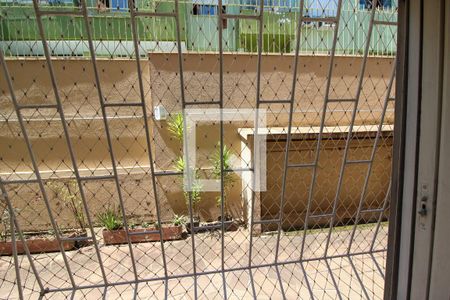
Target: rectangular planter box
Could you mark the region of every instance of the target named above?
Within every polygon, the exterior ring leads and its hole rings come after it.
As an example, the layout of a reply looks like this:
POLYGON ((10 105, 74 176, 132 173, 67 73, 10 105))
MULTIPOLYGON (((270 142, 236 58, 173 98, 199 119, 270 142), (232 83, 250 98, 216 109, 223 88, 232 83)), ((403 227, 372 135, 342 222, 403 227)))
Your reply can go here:
MULTIPOLYGON (((109 245, 118 244, 122 244, 127 243, 126 233, 124 229, 116 230, 108 230, 104 229, 102 233, 103 234, 104 244, 109 245)), ((182 238, 182 226, 162 226, 162 237, 164 241, 177 240, 182 238)), ((155 242, 160 240, 160 236, 158 232, 150 232, 137 235, 130 235, 130 239, 132 243, 149 242, 155 242)), ((153 227, 149 228, 145 228, 129 229, 129 233, 134 233, 152 231, 156 231, 157 229, 153 227)))
MULTIPOLYGON (((31 254, 41 253, 58 252, 60 251, 59 242, 55 238, 37 237, 39 238, 26 239, 26 243, 31 254)), ((6 255, 11 256, 13 252, 12 249, 12 241, 0 241, 0 255, 6 255)), ((68 251, 76 248, 76 241, 64 241, 63 246, 64 250, 68 251)), ((18 254, 25 254, 25 249, 23 244, 21 240, 17 237, 16 239, 17 251, 18 254)), ((78 234, 73 234, 69 237, 81 236, 78 234)), ((85 236, 85 234, 80 234, 85 236)))
MULTIPOLYGON (((217 221, 213 222, 200 224, 197 226, 195 223, 194 226, 195 226, 194 231, 196 233, 201 233, 219 230, 221 230, 222 226, 222 225, 221 221, 217 221)), ((232 221, 225 221, 224 223, 224 227, 225 231, 237 231, 239 227, 239 226, 236 222, 232 221)), ((188 233, 191 233, 190 223, 186 223, 186 228, 188 233)))

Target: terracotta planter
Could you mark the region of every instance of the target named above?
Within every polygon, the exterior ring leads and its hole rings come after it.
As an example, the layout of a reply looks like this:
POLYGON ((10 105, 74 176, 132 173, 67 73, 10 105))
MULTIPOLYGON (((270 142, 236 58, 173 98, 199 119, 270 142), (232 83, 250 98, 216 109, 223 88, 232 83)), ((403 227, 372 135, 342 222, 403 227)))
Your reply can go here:
MULTIPOLYGON (((222 223, 220 221, 217 221, 213 222, 205 223, 201 224, 194 229, 195 233, 200 233, 214 231, 218 230, 220 231, 222 227, 222 223)), ((236 222, 232 221, 225 221, 224 223, 224 227, 225 231, 237 231, 239 227, 239 226, 236 222)), ((188 233, 191 233, 190 227, 186 226, 188 233)))
MULTIPOLYGON (((55 237, 50 238, 46 237, 39 237, 37 236, 26 239, 26 243, 31 254, 42 253, 57 252, 61 251, 60 250, 59 244, 55 237)), ((12 241, 0 241, 0 255, 12 255, 12 241)), ((76 249, 76 241, 63 241, 63 247, 65 251, 76 249)), ((17 251, 18 254, 25 254, 25 249, 23 244, 21 240, 17 237, 16 239, 17 251)), ((72 237, 86 235, 86 233, 74 233, 69 236, 72 237)))
MULTIPOLYGON (((109 245, 118 244, 122 244, 127 243, 126 234, 125 229, 113 230, 108 230, 104 229, 102 233, 103 234, 104 244, 109 245)), ((177 226, 174 225, 170 226, 162 226, 162 237, 164 241, 177 240, 182 238, 182 226, 177 226)), ((137 235, 131 235, 130 239, 132 243, 149 242, 155 242, 160 240, 160 236, 158 232, 150 232, 137 235)), ((158 230, 154 227, 150 227, 148 228, 143 228, 129 229, 129 233, 134 233, 152 231, 158 230)))

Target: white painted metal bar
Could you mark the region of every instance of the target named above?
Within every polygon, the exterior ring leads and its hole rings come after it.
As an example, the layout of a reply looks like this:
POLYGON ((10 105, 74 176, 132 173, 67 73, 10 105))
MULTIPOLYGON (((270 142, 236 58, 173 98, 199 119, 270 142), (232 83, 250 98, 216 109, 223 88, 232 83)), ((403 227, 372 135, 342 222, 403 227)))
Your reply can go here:
MULTIPOLYGON (((264 1, 260 1, 259 5, 258 24, 257 51, 258 59, 257 58, 256 91, 256 115, 255 125, 254 132, 256 138, 258 136, 259 128, 259 111, 261 103, 261 80, 262 58, 263 37, 264 15, 264 1)), ((255 222, 254 218, 256 193, 255 191, 256 183, 255 169, 254 160, 251 160, 251 169, 253 170, 251 184, 251 205, 249 232, 250 235, 249 240, 248 267, 252 267, 253 243, 253 230, 255 222)), ((256 298, 256 295, 253 288, 254 295, 256 298)), ((254 149, 255 152, 258 149, 254 149)))
MULTIPOLYGON (((20 273, 20 267, 18 258, 16 238, 16 230, 14 222, 15 215, 14 210, 10 204, 11 203, 7 203, 7 207, 9 214, 9 223, 11 239, 12 249, 12 254, 14 263, 16 282, 19 298, 20 300, 24 299, 23 294, 23 290, 21 278, 20 273)), ((0 182, 0 192, 1 190, 0 198, 0 202, 10 202, 7 199, 8 196, 1 181, 0 182)), ((5 237, 7 232, 7 230, 5 227, 5 237)), ((5 219, 1 221, 6 221, 5 219)))
MULTIPOLYGON (((344 174, 347 163, 347 159, 353 132, 354 125, 356 118, 358 106, 360 99, 361 93, 363 88, 364 76, 366 69, 367 61, 373 29, 376 9, 374 4, 371 11, 371 17, 368 30, 364 52, 358 79, 358 85, 357 87, 354 105, 352 109, 352 114, 350 122, 350 126, 348 132, 346 140, 344 152, 340 169, 339 177, 337 187, 333 204, 333 215, 331 219, 326 243, 324 256, 327 256, 333 228, 336 218, 336 214, 339 203, 340 195, 341 190, 343 181, 344 174)), ((350 162, 351 163, 367 163, 371 165, 373 158, 368 161, 363 160, 350 162)), ((381 131, 382 123, 379 127, 379 131, 381 131)), ((368 180, 368 174, 365 180, 368 180)))
MULTIPOLYGON (((80 193, 83 209, 84 210, 93 242, 102 278, 105 284, 107 283, 107 279, 105 270, 93 226, 93 222, 87 202, 83 185, 80 179, 80 174, 78 169, 77 162, 74 152, 70 135, 65 117, 57 83, 55 76, 48 46, 46 42, 45 34, 43 25, 37 0, 33 0, 33 4, 36 15, 36 19, 43 47, 50 78, 57 106, 57 109, 63 130, 65 140, 68 150, 74 174, 76 178, 78 189, 80 193)), ((68 269, 72 283, 74 284, 72 272, 68 269)), ((60 242, 65 240, 59 238, 60 242)), ((65 248, 62 245, 61 249, 65 248)), ((56 232, 55 235, 59 235, 56 232)))
MULTIPOLYGON (((185 112, 187 105, 185 94, 184 73, 183 58, 183 54, 181 44, 181 36, 180 15, 179 0, 175 0, 175 12, 177 15, 175 19, 176 25, 176 31, 178 62, 180 82, 180 93, 183 112, 183 141, 186 141, 188 137, 187 134, 187 124, 185 112)), ((190 225, 191 237, 191 246, 193 265, 194 296, 196 300, 198 297, 198 277, 196 253, 195 242, 195 232, 193 214, 193 208, 192 193, 188 191, 188 209, 190 225)), ((188 150, 187 143, 183 143, 183 152, 185 164, 185 168, 188 170, 187 175, 187 180, 190 187, 192 183, 192 178, 189 166, 189 155, 188 150)))
POLYGON ((10 90, 11 99, 13 103, 22 134, 27 147, 28 152, 30 157, 34 173, 36 177, 38 185, 48 214, 50 219, 51 226, 55 233, 55 238, 57 239, 59 247, 60 248, 64 264, 71 284, 73 288, 76 286, 73 276, 66 253, 62 244, 61 237, 59 233, 58 227, 51 209, 49 198, 43 182, 41 178, 39 169, 25 125, 23 119, 21 112, 19 108, 19 104, 15 96, 13 87, 11 79, 4 59, 3 52, 0 52, 0 57, 3 68, 4 73, 10 90))
POLYGON ((119 182, 115 156, 113 148, 106 108, 105 105, 104 98, 98 71, 95 51, 91 36, 91 30, 88 18, 86 0, 81 0, 82 12, 86 31, 88 38, 88 44, 91 57, 92 66, 97 89, 98 96, 102 114, 103 126, 104 124, 107 142, 112 168, 116 191, 119 200, 119 204, 123 225, 126 231, 126 237, 130 258, 132 265, 133 275, 136 281, 138 278, 137 269, 136 267, 133 249, 130 238, 128 234, 128 224, 125 211, 125 207, 122 195, 121 186, 119 182))
POLYGON ((385 117, 388 105, 388 100, 390 96, 394 81, 395 77, 396 69, 396 59, 394 59, 390 78, 384 101, 382 113, 378 127, 377 135, 376 136, 372 148, 369 166, 368 166, 362 191, 361 192, 358 207, 356 214, 355 221, 351 235, 347 252, 350 253, 356 231, 357 225, 360 219, 362 209, 365 201, 367 190, 369 183, 369 179, 372 172, 373 161, 375 157, 382 130, 382 127, 385 120, 385 117))
POLYGON ((334 66, 334 60, 336 52, 336 47, 338 38, 341 12, 342 0, 338 0, 337 7, 336 22, 333 35, 333 41, 328 68, 326 88, 325 92, 319 131, 318 137, 315 150, 314 166, 312 172, 312 178, 308 194, 308 198, 305 219, 303 233, 303 237, 300 250, 300 256, 301 260, 303 257, 307 232, 308 228, 309 216, 311 208, 311 205, 314 193, 315 185, 317 178, 317 172, 318 164, 320 156, 320 149, 324 131, 325 118, 326 116, 331 84, 331 80, 333 72, 334 66))

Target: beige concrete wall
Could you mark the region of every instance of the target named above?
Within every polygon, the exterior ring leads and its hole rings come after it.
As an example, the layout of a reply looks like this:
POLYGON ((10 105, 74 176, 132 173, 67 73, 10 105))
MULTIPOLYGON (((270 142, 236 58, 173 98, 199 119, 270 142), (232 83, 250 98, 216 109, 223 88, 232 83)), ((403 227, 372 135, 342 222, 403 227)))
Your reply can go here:
MULTIPOLYGON (((83 176, 102 175, 109 173, 111 167, 97 91, 90 61, 82 59, 55 59, 53 63, 65 115, 68 122, 77 162, 83 176)), ((147 221, 154 219, 155 205, 149 172, 149 164, 141 111, 137 108, 107 108, 114 152, 119 170, 122 194, 126 204, 128 214, 139 222, 141 218, 147 221)), ((26 124, 40 168, 45 178, 65 178, 71 176, 71 165, 61 125, 54 110, 24 110, 26 124)), ((154 105, 162 105, 170 112, 179 112, 181 107, 178 60, 176 55, 154 53, 143 64, 143 79, 146 105, 150 115, 154 105)), ((294 125, 309 126, 319 124, 328 62, 328 56, 300 56, 294 125)), ((6 83, 3 76, 0 80, 0 110, 3 116, 0 126, 0 170, 3 179, 29 178, 30 162, 12 107, 6 83)), ((253 108, 256 96, 256 56, 226 54, 224 58, 224 99, 226 108, 253 108)), ((8 67, 12 76, 16 96, 21 104, 54 103, 54 97, 45 60, 8 60, 8 67)), ((186 101, 203 101, 218 100, 218 56, 211 54, 186 54, 183 58, 186 101)), ((98 59, 102 87, 106 102, 135 102, 140 100, 135 60, 104 60, 98 59)), ((382 101, 391 67, 392 59, 372 58, 368 60, 367 73, 371 75, 364 82, 361 104, 362 111, 357 115, 357 124, 378 124, 382 101)), ((288 55, 279 56, 269 55, 263 57, 261 99, 288 99, 292 80, 291 74, 293 57, 288 55)), ((157 171, 173 170, 173 161, 180 153, 180 144, 169 135, 165 121, 156 121, 149 115, 151 139, 157 171)), ((32 222, 29 227, 47 228, 48 224, 41 196, 34 186, 10 186, 10 191, 22 212, 24 224, 32 222)), ((357 57, 337 57, 330 97, 349 98, 355 91, 361 59, 357 57)), ((174 213, 187 214, 179 177, 175 176, 158 177, 159 195, 164 220, 170 220, 174 213)), ((118 203, 114 181, 86 182, 86 192, 90 207, 95 214, 111 202, 118 203)), ((197 128, 198 146, 198 167, 210 168, 209 160, 219 140, 219 126, 211 124, 203 124, 197 128)), ((225 141, 239 160, 243 141, 237 128, 250 126, 244 123, 225 125, 225 141)), ((241 197, 242 189, 241 181, 237 177, 229 196, 230 206, 235 217, 242 218, 245 204, 241 197)), ((215 202, 216 193, 203 193, 199 211, 205 220, 216 219, 219 212, 215 202)), ((271 105, 268 109, 268 122, 270 126, 286 127, 287 107, 282 105, 271 105)), ((350 115, 346 110, 350 107, 346 104, 330 106, 335 112, 327 115, 326 122, 329 126, 347 124, 350 115)), ((70 214, 55 205, 55 209, 61 216, 61 223, 71 224, 70 214)), ((387 122, 392 122, 393 113, 387 115, 387 122)), ((59 199, 52 199, 56 205, 59 199)))

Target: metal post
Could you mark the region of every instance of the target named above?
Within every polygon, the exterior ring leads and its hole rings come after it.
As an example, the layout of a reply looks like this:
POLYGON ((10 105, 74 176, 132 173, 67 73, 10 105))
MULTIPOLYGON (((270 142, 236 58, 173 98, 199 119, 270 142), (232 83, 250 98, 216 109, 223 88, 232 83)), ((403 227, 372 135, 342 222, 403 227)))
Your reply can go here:
POLYGON ((297 80, 297 73, 299 57, 299 53, 301 34, 302 22, 303 16, 304 0, 300 0, 300 11, 298 19, 297 29, 296 36, 296 45, 294 61, 293 76, 291 95, 289 106, 290 106, 289 111, 288 128, 285 148, 284 159, 284 163, 282 181, 282 187, 280 199, 280 205, 278 219, 278 225, 276 246, 275 255, 275 261, 277 264, 278 260, 280 243, 282 223, 284 212, 283 213, 285 199, 286 185, 287 176, 289 161, 289 149, 291 141, 291 136, 293 115, 295 99, 295 91, 297 80))
POLYGON ((223 110, 224 106, 223 99, 223 73, 224 69, 223 64, 223 19, 224 21, 223 13, 223 9, 222 0, 218 0, 218 29, 219 61, 219 93, 220 121, 220 140, 219 144, 220 150, 220 191, 221 203, 220 207, 221 213, 221 263, 223 283, 224 293, 224 299, 227 299, 226 281, 224 272, 225 268, 224 233, 225 235, 224 222, 225 217, 224 214, 224 203, 225 199, 224 190, 224 173, 223 166, 224 168, 223 153, 223 136, 224 132, 223 123, 223 110))
MULTIPOLYGON (((381 116, 380 121, 374 143, 372 148, 371 155, 369 164, 367 169, 362 191, 360 195, 360 198, 353 228, 350 239, 348 248, 347 253, 350 253, 356 231, 356 228, 358 224, 360 217, 366 194, 370 176, 378 145, 381 134, 384 121, 391 91, 395 77, 396 63, 396 59, 394 59, 391 75, 385 97, 381 116)), ((389 194, 389 190, 386 195, 385 200, 383 206, 385 205, 387 197, 389 194)), ((379 225, 377 223, 377 231, 379 225)), ((383 211, 379 214, 382 215, 383 211)), ((379 223, 381 220, 379 218, 379 223)))
POLYGON ((47 64, 55 98, 58 112, 64 132, 64 135, 71 161, 73 170, 80 193, 80 197, 85 211, 91 236, 94 246, 99 265, 104 282, 107 284, 107 279, 99 249, 92 221, 84 191, 83 185, 77 164, 76 158, 73 149, 64 113, 54 72, 49 50, 45 38, 45 33, 43 28, 42 21, 37 2, 37 0, 33 0, 35 11, 36 13, 38 26, 43 46, 47 64))
MULTIPOLYGON (((56 101, 57 101, 63 125, 64 128, 66 125, 62 111, 61 102, 59 98, 59 94, 52 66, 51 59, 47 43, 46 42, 45 35, 39 10, 39 6, 37 0, 33 0, 33 4, 35 9, 35 12, 45 54, 55 95, 56 101)), ((126 231, 128 233, 128 225, 126 219, 124 204, 122 198, 120 184, 118 180, 118 176, 111 142, 108 124, 106 117, 106 109, 102 98, 100 99, 102 111, 108 143, 114 175, 117 191, 118 192, 124 227, 126 231)), ((132 247, 129 237, 127 233, 127 238, 135 278, 137 279, 137 273, 134 258, 132 247)), ((80 180, 75 161, 72 152, 71 158, 74 163, 74 172, 77 177, 80 189, 80 195, 82 195, 82 184, 80 184, 80 180)), ((67 142, 70 143, 70 139, 67 135, 67 129, 66 127, 65 132, 67 142)), ((99 264, 102 265, 100 253, 97 250, 97 254, 99 257, 99 264)), ((104 280, 106 280, 106 274, 102 273, 104 280)), ((70 272, 71 281, 74 279, 70 272)), ((70 144, 69 146, 69 151, 72 151, 70 144)), ((62 250, 63 255, 65 258, 64 250, 62 250)), ((95 79, 98 79, 98 73, 95 79)), ((101 86, 97 86, 98 90, 101 86)), ((95 240, 95 235, 92 236, 95 240)))
MULTIPOLYGON (((258 35, 258 41, 257 50, 258 54, 257 67, 257 73, 256 100, 255 124, 254 135, 254 139, 258 138, 259 118, 259 112, 261 101, 260 97, 261 85, 261 76, 262 54, 263 33, 264 11, 264 1, 260 0, 259 2, 258 35)), ((255 171, 254 160, 251 160, 251 169, 253 170, 252 183, 251 190, 252 188, 251 199, 251 210, 249 234, 250 234, 249 241, 249 259, 248 266, 250 267, 252 264, 253 237, 254 215, 254 209, 256 194, 255 195, 256 183, 256 177, 255 171)), ((254 153, 259 149, 253 149, 254 153)))
POLYGON ((146 144, 148 151, 148 156, 150 167, 152 183, 153 193, 154 191, 156 213, 157 215, 157 221, 159 225, 159 233, 160 243, 162 254, 162 260, 164 271, 166 278, 168 275, 167 266, 165 252, 162 229, 160 205, 158 196, 156 180, 155 176, 154 163, 151 146, 150 137, 150 131, 148 123, 148 117, 145 99, 145 95, 142 78, 140 75, 142 73, 140 61, 137 29, 135 17, 135 0, 129 0, 129 4, 131 25, 136 59, 136 65, 138 74, 139 90, 140 94, 144 125, 146 140, 146 144))
MULTIPOLYGON (((175 19, 176 25, 176 34, 177 42, 178 58, 180 78, 180 89, 182 105, 183 115, 183 152, 185 164, 185 172, 187 169, 187 177, 188 185, 192 187, 192 182, 191 173, 189 167, 189 162, 188 147, 186 142, 187 138, 187 131, 186 116, 185 112, 186 106, 184 79, 183 63, 181 43, 179 15, 179 9, 178 4, 179 0, 175 0, 176 15, 175 19)), ((188 206, 190 223, 191 239, 192 257, 193 261, 194 285, 194 299, 198 299, 197 276, 196 253, 195 246, 195 231, 193 215, 192 193, 188 191, 188 206)))
MULTIPOLYGON (((352 138, 353 128, 357 113, 358 104, 359 104, 366 67, 372 33, 374 24, 376 5, 372 4, 371 17, 368 30, 364 53, 358 80, 358 84, 354 104, 352 111, 352 115, 349 129, 347 135, 345 147, 340 170, 337 189, 333 205, 331 219, 324 254, 325 258, 327 256, 328 252, 331 235, 336 217, 339 200, 340 193, 343 181, 344 174, 347 163, 347 159, 350 142, 352 138)), ((366 176, 366 182, 368 182, 368 177, 370 174, 369 172, 366 176)), ((368 171, 370 172, 370 166, 368 171)))
POLYGON ((20 109, 14 91, 11 79, 4 58, 3 53, 4 52, 0 51, 0 58, 3 68, 7 83, 10 90, 11 98, 14 107, 24 140, 27 146, 28 153, 29 153, 33 168, 44 202, 47 211, 50 218, 50 222, 55 233, 55 237, 58 242, 66 269, 72 286, 75 287, 75 282, 71 270, 63 245, 59 232, 59 230, 52 212, 50 204, 46 190, 40 174, 39 168, 32 147, 31 143, 28 137, 28 134, 25 127, 20 109))
POLYGON ((336 19, 333 41, 330 57, 330 61, 328 71, 324 102, 322 109, 322 112, 320 126, 315 155, 314 162, 312 166, 312 178, 308 195, 307 209, 306 212, 303 232, 303 236, 300 253, 300 259, 304 258, 303 257, 304 249, 308 227, 309 216, 311 208, 311 204, 314 193, 314 189, 317 176, 317 171, 318 163, 320 155, 320 148, 323 135, 324 126, 326 113, 327 109, 332 76, 334 65, 334 61, 339 30, 340 19, 342 0, 338 0, 336 19))
MULTIPOLYGON (((19 298, 20 300, 24 299, 23 294, 23 289, 21 281, 19 261, 18 260, 18 256, 16 238, 15 226, 14 221, 15 217, 14 210, 10 204, 9 199, 7 200, 8 196, 3 184, 0 179, 0 192, 1 190, 0 200, 7 203, 7 208, 9 213, 10 223, 10 231, 11 237, 12 251, 16 276, 16 282, 19 298)), ((5 234, 7 231, 5 227, 5 234)))
MULTIPOLYGON (((0 178, 0 190, 8 207, 8 211, 10 212, 15 230, 17 230, 17 233, 25 251, 26 256, 29 261, 31 268, 35 277, 41 293, 44 293, 45 289, 40 278, 36 268, 32 257, 29 251, 28 246, 24 237, 22 230, 21 230, 18 222, 11 202, 8 196, 6 189, 2 180, 0 178)), ((0 54, 2 52, 1 48, 0 50, 0 54)), ((14 244, 16 244, 15 242, 14 240, 14 244)))

